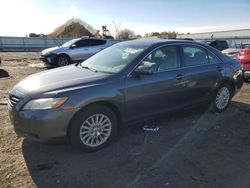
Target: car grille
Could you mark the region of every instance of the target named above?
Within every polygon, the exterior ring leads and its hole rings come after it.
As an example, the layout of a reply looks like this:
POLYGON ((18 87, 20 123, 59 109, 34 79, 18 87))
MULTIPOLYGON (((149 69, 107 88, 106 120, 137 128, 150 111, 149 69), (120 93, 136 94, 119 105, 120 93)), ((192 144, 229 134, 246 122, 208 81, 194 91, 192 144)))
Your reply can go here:
POLYGON ((11 108, 12 108, 18 104, 22 99, 22 98, 12 95, 9 96, 8 106, 11 108))

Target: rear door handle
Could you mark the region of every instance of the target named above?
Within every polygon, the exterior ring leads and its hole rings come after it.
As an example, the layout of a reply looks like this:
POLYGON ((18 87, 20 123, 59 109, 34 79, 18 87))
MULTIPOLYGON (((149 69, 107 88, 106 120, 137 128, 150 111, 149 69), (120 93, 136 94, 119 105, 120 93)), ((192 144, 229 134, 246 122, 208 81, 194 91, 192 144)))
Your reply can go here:
POLYGON ((176 77, 177 80, 181 80, 185 77, 181 74, 178 74, 176 77))
POLYGON ((217 66, 217 71, 221 72, 223 69, 223 68, 219 66, 218 68, 217 66))

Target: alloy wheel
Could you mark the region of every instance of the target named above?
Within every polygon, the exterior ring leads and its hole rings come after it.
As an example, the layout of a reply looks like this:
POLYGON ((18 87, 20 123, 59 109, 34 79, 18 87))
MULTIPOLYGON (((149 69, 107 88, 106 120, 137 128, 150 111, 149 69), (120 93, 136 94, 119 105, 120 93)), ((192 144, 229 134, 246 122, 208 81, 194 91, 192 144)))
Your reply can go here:
POLYGON ((59 56, 57 63, 59 67, 69 65, 69 61, 68 58, 67 58, 63 56, 61 56, 60 58, 59 56))
POLYGON ((84 144, 90 147, 95 147, 99 146, 105 142, 109 137, 111 134, 112 124, 110 120, 106 115, 102 114, 95 114, 91 116, 84 121, 80 128, 80 138, 83 144, 84 144))
POLYGON ((217 93, 215 100, 216 107, 221 110, 225 108, 227 107, 225 106, 227 106, 230 99, 230 92, 228 88, 224 86, 225 87, 220 88, 218 92, 217 93))

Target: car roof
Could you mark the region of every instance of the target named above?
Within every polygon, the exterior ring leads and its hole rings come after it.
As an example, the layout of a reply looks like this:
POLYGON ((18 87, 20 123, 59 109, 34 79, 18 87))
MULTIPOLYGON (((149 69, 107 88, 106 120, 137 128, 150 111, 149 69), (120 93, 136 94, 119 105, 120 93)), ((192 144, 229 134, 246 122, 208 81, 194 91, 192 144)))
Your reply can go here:
POLYGON ((136 40, 131 40, 118 43, 116 44, 124 45, 141 46, 147 47, 160 45, 164 44, 179 43, 193 44, 197 44, 197 42, 189 40, 172 39, 138 39, 136 40))
POLYGON ((92 37, 84 36, 80 38, 78 38, 79 40, 82 39, 87 39, 90 40, 88 39, 92 40, 90 39, 101 40, 109 40, 107 39, 100 38, 92 37))
POLYGON ((213 42, 217 41, 221 42, 222 41, 223 42, 227 40, 221 39, 208 39, 206 40, 202 40, 200 41, 209 42, 213 42))
POLYGON ((114 45, 126 45, 130 46, 143 47, 147 48, 156 47, 166 44, 188 44, 202 46, 216 54, 220 59, 224 62, 231 60, 231 58, 227 56, 222 54, 220 51, 215 48, 214 48, 203 42, 200 42, 188 40, 170 39, 136 39, 138 40, 133 40, 122 42, 120 42, 114 45))

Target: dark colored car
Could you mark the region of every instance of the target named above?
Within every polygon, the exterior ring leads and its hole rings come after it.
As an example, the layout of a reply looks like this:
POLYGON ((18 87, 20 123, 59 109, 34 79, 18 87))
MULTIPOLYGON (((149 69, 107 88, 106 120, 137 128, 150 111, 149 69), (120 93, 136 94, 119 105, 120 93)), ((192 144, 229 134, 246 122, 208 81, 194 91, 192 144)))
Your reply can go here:
POLYGON ((242 67, 242 73, 244 77, 244 78, 247 82, 250 78, 250 47, 243 49, 238 53, 237 58, 239 60, 240 60, 242 67))
POLYGON ((18 135, 43 141, 58 137, 68 137, 74 147, 91 151, 98 150, 106 145, 116 134, 119 127, 127 122, 153 117, 158 114, 177 109, 211 103, 211 109, 216 112, 221 112, 226 109, 235 93, 240 89, 243 83, 240 68, 240 63, 224 55, 217 50, 205 44, 190 41, 178 40, 159 40, 137 40, 118 43, 100 52, 81 63, 38 73, 30 76, 18 83, 10 92, 8 105, 10 118, 18 135))
POLYGON ((85 60, 91 56, 104 49, 110 46, 115 42, 109 39, 101 39, 95 38, 83 37, 81 38, 73 39, 67 42, 62 45, 51 48, 46 49, 41 52, 41 56, 40 59, 50 66, 57 66, 59 67, 68 65, 72 63, 79 62, 85 60))
POLYGON ((211 46, 221 51, 226 49, 230 47, 229 46, 226 40, 218 39, 214 40, 207 40, 201 41, 205 43, 206 43, 211 46))

